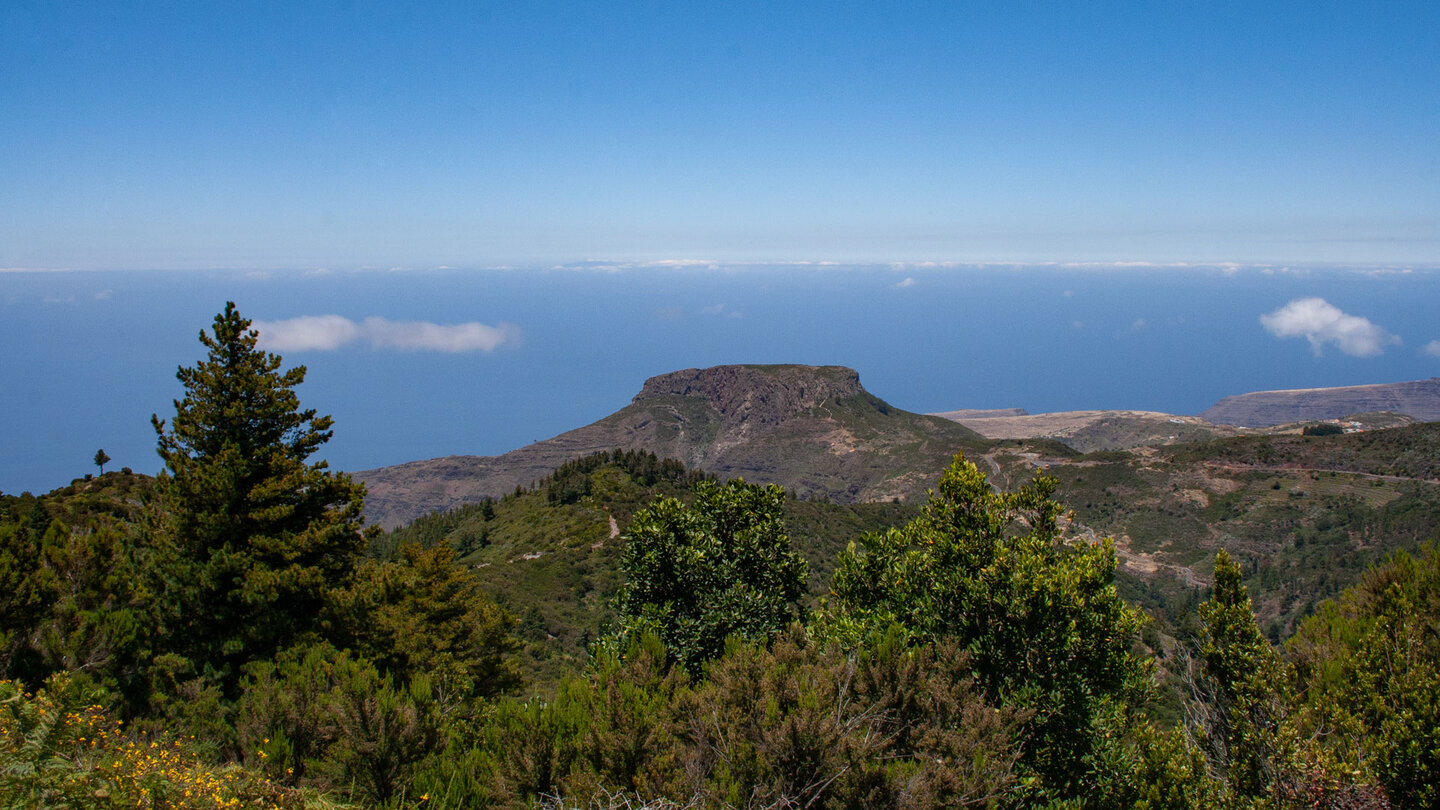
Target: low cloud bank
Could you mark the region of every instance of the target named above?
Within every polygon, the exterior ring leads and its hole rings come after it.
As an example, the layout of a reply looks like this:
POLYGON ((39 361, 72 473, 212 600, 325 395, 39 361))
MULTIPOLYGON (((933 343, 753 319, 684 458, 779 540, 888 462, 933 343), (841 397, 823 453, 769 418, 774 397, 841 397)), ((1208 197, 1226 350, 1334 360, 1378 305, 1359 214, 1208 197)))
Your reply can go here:
POLYGON ((1321 298, 1314 297, 1293 300, 1271 313, 1260 316, 1260 321, 1266 330, 1280 338, 1303 337, 1309 341, 1313 354, 1320 357, 1325 344, 1333 342, 1343 353, 1357 357, 1367 357, 1382 354, 1385 346, 1399 344, 1401 339, 1363 317, 1349 315, 1321 298))
POLYGON ((273 321, 255 321, 252 326, 259 331, 259 347, 272 351, 332 351, 355 342, 368 343, 371 348, 406 351, 432 351, 454 353, 478 351, 489 352, 518 338, 519 330, 513 324, 503 323, 492 326, 476 322, 448 325, 417 321, 393 321, 378 317, 369 317, 358 323, 339 315, 320 315, 273 321))

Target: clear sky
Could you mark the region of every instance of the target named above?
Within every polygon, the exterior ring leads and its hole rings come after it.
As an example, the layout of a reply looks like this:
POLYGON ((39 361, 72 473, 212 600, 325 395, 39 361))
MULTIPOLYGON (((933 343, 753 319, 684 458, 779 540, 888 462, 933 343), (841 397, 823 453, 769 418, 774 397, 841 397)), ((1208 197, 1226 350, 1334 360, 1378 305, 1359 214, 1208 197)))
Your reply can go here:
POLYGON ((455 453, 497 454, 599 419, 626 404, 648 375, 721 363, 836 363, 856 368, 870 391, 907 410, 1135 408, 1194 414, 1226 395, 1264 389, 1391 382, 1440 374, 1440 2, 1299 3, 471 2, 5 2, 0 10, 0 491, 48 490, 88 471, 95 448, 140 472, 158 469, 149 415, 171 412, 176 367, 200 359, 195 335, 231 299, 287 361, 310 367, 301 399, 337 419, 328 458, 348 471, 455 453))
POLYGON ((481 266, 594 259, 1057 261, 1434 262, 1440 234, 1440 3, 1427 2, 933 3, 334 2, 7 2, 0 12, 0 267, 125 269, 481 266))

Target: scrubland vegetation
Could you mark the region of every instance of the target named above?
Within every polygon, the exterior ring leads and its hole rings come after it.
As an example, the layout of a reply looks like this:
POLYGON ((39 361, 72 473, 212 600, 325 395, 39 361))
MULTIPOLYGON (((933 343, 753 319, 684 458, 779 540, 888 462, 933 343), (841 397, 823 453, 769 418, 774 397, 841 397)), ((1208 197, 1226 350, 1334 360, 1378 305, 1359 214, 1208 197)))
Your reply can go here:
MULTIPOLYGON (((155 428, 166 470, 156 479, 113 470, 42 497, 0 495, 0 806, 23 807, 831 807, 1430 808, 1440 803, 1440 552, 1394 553, 1333 599, 1284 614, 1296 629, 1279 645, 1258 625, 1243 564, 1225 550, 1205 561, 1208 593, 1130 582, 1122 599, 1114 544, 1077 533, 1056 494, 1065 481, 1043 475, 1000 492, 972 462, 956 457, 925 505, 790 503, 782 489, 714 479, 645 453, 612 452, 575 460, 533 487, 384 533, 362 527, 363 487, 311 458, 330 436, 330 419, 301 408, 294 392, 305 370, 284 371, 230 306, 201 337, 207 357, 179 372, 186 394, 155 428)), ((1094 521, 1131 509, 1145 476, 1098 457, 1065 475, 1090 478, 1090 502, 1068 505, 1094 521)), ((1290 509, 1289 478, 1276 490, 1262 479, 1194 510, 1290 509)), ((1434 541, 1434 524, 1384 511, 1401 498, 1347 493, 1326 493, 1434 541)), ((1288 445, 1234 444, 1233 464, 1306 456, 1323 437, 1298 437, 1288 445)), ((1151 508, 1157 532, 1200 532, 1179 500, 1151 508)), ((1430 470, 1414 439, 1396 446, 1405 463, 1373 474, 1430 470)), ((1297 511, 1291 528, 1317 532, 1306 543, 1341 545, 1297 511)))

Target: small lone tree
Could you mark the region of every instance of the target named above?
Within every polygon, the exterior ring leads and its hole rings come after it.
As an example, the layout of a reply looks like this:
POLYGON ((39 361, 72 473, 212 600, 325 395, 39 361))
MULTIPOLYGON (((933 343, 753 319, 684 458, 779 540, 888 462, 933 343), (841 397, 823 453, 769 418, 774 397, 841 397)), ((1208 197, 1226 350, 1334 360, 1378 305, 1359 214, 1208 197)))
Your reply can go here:
POLYGON ((784 491, 778 486, 750 485, 737 478, 721 486, 709 481, 698 484, 693 507, 672 498, 660 498, 636 515, 630 526, 621 562, 625 580, 619 595, 621 647, 648 632, 655 632, 678 660, 693 673, 724 651, 726 639, 733 634, 749 641, 768 641, 801 616, 798 601, 805 591, 807 564, 791 547, 783 523, 784 491))
POLYGON ((239 667, 247 661, 269 657, 317 625, 320 610, 332 590, 349 583, 362 548, 363 486, 308 459, 331 435, 331 418, 302 409, 294 389, 304 380, 304 366, 281 372, 281 358, 256 348, 258 335, 230 302, 214 320, 212 332, 199 334, 208 357, 176 373, 185 390, 169 423, 152 416, 165 469, 158 480, 164 508, 162 539, 171 558, 165 585, 171 604, 170 650, 190 660, 197 672, 212 671, 230 691, 237 685, 239 667))
POLYGON ((110 461, 111 459, 106 452, 102 449, 97 450, 93 458, 93 461, 99 468, 101 475, 104 475, 104 465, 110 461))

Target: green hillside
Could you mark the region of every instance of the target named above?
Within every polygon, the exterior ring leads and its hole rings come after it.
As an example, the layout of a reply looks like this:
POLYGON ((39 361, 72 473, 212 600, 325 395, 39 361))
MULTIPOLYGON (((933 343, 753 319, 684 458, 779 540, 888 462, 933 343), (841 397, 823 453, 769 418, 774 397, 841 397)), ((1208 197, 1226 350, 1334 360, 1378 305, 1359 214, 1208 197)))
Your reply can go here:
MULTIPOLYGON (((623 534, 634 514, 659 496, 691 501, 693 484, 711 476, 687 470, 681 463, 634 450, 589 455, 563 465, 536 485, 493 500, 427 516, 373 540, 374 552, 387 557, 405 543, 452 545, 462 555, 459 560, 518 621, 515 633, 521 641, 520 666, 531 692, 548 693, 564 674, 575 671, 586 661, 586 648, 613 619, 613 599, 621 584, 618 566, 623 534)), ((826 590, 839 553, 857 535, 904 523, 919 507, 897 503, 836 504, 823 500, 787 500, 785 518, 795 548, 809 561, 811 604, 826 590)))
POLYGON ((1184 591, 1211 583, 1210 560, 1223 547, 1240 561, 1263 628, 1272 641, 1281 641, 1321 602, 1354 583, 1361 572, 1397 550, 1414 551, 1438 535, 1440 509, 1440 423, 1426 423, 1370 432, 1331 436, 1288 435, 1232 438, 1123 453, 1097 453, 1051 464, 1048 471, 1060 480, 1059 496, 1073 511, 1077 524, 1096 534, 1116 536, 1125 566, 1123 572, 1158 605, 1193 601, 1184 591))

